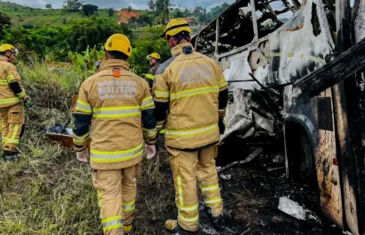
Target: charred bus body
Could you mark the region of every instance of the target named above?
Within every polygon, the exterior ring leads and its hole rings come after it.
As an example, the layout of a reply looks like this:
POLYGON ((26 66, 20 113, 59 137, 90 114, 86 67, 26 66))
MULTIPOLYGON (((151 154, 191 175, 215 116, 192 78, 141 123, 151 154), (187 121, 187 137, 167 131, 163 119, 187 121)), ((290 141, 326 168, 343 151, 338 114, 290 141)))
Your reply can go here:
MULTIPOLYGON (((326 216, 340 227, 349 230, 354 234, 365 234, 365 155, 364 151, 365 141, 365 97, 364 93, 365 81, 364 72, 358 72, 345 81, 340 82, 333 86, 329 86, 314 96, 297 90, 298 81, 329 64, 340 54, 350 48, 352 44, 359 42, 365 35, 365 1, 356 0, 351 13, 350 1, 338 0, 305 0, 301 2, 297 0, 287 1, 239 0, 193 37, 193 43, 197 51, 214 58, 221 64, 226 78, 229 83, 230 101, 227 111, 227 128, 222 143, 232 135, 245 140, 258 135, 281 135, 284 141, 287 171, 287 176, 313 180, 318 187, 321 209, 326 216), (283 6, 280 10, 275 6, 283 6), (291 18, 286 19, 290 12, 291 18)), ((336 74, 337 67, 330 70, 336 74)), ((316 86, 315 80, 311 86, 316 86)))

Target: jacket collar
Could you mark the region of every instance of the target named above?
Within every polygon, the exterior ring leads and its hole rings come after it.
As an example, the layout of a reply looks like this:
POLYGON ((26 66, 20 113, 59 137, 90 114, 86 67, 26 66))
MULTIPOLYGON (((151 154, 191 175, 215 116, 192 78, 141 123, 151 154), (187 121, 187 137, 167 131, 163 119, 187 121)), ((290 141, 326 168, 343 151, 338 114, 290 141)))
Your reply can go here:
POLYGON ((109 70, 113 69, 114 68, 121 68, 125 70, 129 70, 130 69, 130 65, 127 61, 116 59, 109 59, 104 61, 103 61, 100 67, 101 68, 100 71, 109 70))
POLYGON ((184 47, 190 47, 194 48, 193 47, 191 43, 182 43, 184 44, 180 44, 171 49, 171 52, 172 56, 176 56, 177 54, 182 53, 184 47))
POLYGON ((8 57, 1 55, 0 56, 0 61, 5 61, 9 62, 9 61, 8 57))

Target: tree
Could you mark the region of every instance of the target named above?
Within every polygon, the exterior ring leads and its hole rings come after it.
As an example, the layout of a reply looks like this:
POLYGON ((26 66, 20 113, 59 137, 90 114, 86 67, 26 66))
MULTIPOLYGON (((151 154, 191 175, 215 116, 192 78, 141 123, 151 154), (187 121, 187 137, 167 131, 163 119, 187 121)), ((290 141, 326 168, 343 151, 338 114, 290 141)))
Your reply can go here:
POLYGON ((148 5, 148 6, 151 11, 155 11, 156 9, 156 4, 154 0, 149 0, 148 5))
POLYGON ((173 18, 183 18, 184 16, 183 12, 179 9, 173 9, 175 10, 171 13, 173 18))
POLYGON ((110 8, 107 10, 108 12, 109 17, 112 17, 115 13, 114 9, 112 8, 110 8))
POLYGON ((98 18, 94 16, 83 20, 73 21, 69 23, 71 33, 67 37, 67 41, 72 51, 83 52, 88 46, 92 47, 105 44, 105 42, 112 34, 121 32, 121 26, 117 24, 117 23, 114 19, 106 18, 98 18))
POLYGON ((80 10, 83 4, 83 1, 77 0, 67 0, 64 2, 65 6, 64 4, 64 9, 68 10, 66 11, 76 12, 80 10))
POLYGON ((52 9, 52 5, 51 4, 47 4, 46 7, 48 9, 52 9))
POLYGON ((194 15, 198 17, 202 16, 204 14, 204 10, 203 7, 199 6, 197 8, 196 6, 193 12, 194 15))
POLYGON ((87 4, 82 6, 82 10, 84 14, 84 15, 89 17, 93 14, 98 11, 98 6, 90 4, 87 4))
POLYGON ((5 14, 0 12, 0 40, 2 37, 2 32, 5 27, 7 27, 11 26, 11 18, 5 14))

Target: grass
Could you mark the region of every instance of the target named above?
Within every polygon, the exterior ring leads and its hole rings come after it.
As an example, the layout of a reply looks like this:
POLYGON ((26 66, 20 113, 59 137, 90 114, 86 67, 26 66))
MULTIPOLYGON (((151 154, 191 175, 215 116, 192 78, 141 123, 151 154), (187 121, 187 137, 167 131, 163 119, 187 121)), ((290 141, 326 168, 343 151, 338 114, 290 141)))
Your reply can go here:
MULTIPOLYGON (((81 13, 83 12, 68 12, 61 9, 38 9, 24 6, 12 3, 4 2, 0 2, 0 7, 1 11, 8 15, 11 19, 13 26, 32 25, 30 26, 39 27, 47 24, 54 25, 65 25, 72 20, 77 20, 84 19, 87 17, 81 13)), ((99 17, 103 17, 110 18, 108 13, 107 9, 100 9, 95 15, 99 17)), ((118 17, 115 13, 111 18, 116 19, 117 21, 118 17)))
MULTIPOLYGON (((18 163, 5 163, 0 160, 0 234, 101 234, 102 229, 99 217, 99 210, 97 202, 97 197, 92 185, 90 167, 86 164, 79 163, 76 159, 75 152, 71 149, 67 149, 49 141, 45 135, 44 128, 59 123, 64 123, 71 118, 69 107, 72 93, 78 85, 82 76, 71 67, 62 67, 50 70, 46 63, 31 59, 29 64, 19 63, 18 68, 24 79, 25 84, 35 106, 26 110, 26 131, 20 145, 22 160, 18 163)), ((137 200, 136 223, 137 229, 136 234, 160 234, 165 217, 160 215, 166 215, 174 211, 174 199, 172 179, 165 153, 161 152, 160 157, 153 160, 144 162, 138 182, 139 191, 137 200), (159 226, 149 227, 155 223, 159 226), (145 223, 147 217, 149 222, 145 223)))

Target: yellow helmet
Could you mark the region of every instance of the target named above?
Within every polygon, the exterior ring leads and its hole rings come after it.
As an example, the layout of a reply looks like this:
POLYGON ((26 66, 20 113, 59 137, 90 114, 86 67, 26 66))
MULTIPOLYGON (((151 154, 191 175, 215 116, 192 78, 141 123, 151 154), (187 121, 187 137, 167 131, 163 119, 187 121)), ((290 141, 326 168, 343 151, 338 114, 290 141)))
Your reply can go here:
POLYGON ((129 40, 125 35, 121 34, 115 34, 111 36, 110 36, 105 44, 105 50, 108 51, 118 51, 123 53, 129 57, 130 57, 132 53, 132 49, 131 44, 129 40))
POLYGON ((15 53, 16 57, 18 55, 18 51, 13 45, 9 44, 2 44, 0 47, 0 53, 4 53, 8 51, 12 51, 10 52, 15 53))
POLYGON ((169 36, 174 36, 184 31, 188 32, 190 34, 193 32, 189 26, 189 25, 188 21, 182 18, 176 18, 178 19, 174 19, 170 20, 166 27, 164 32, 161 36, 166 38, 167 40, 169 36))
POLYGON ((149 55, 148 55, 146 59, 150 61, 153 57, 154 58, 158 60, 162 59, 161 58, 159 54, 155 52, 153 53, 152 53, 149 55))

